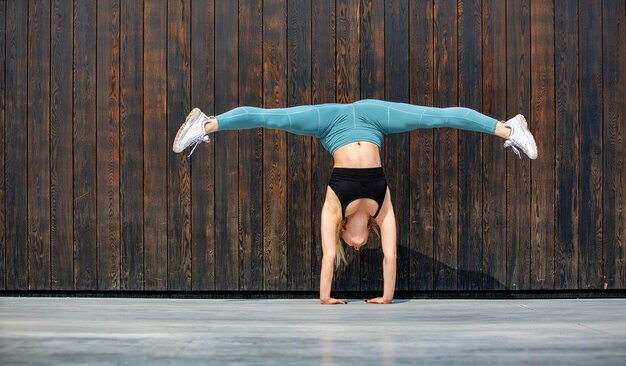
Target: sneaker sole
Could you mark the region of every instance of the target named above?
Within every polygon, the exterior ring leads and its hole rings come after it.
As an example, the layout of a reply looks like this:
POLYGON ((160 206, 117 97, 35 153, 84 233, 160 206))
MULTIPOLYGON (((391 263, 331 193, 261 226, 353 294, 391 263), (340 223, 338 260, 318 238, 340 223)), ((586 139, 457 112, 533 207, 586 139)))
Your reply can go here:
POLYGON ((183 151, 186 147, 183 148, 177 151, 176 147, 181 137, 186 133, 190 126, 192 120, 194 120, 197 115, 201 112, 199 108, 194 108, 188 115, 185 120, 184 122, 179 129, 175 137, 172 148, 175 153, 179 153, 183 151))
MULTIPOLYGON (((524 116, 523 115, 519 115, 521 118, 520 124, 525 135, 528 140, 531 141, 535 149, 536 152, 537 150, 537 145, 533 135, 532 134, 528 129, 528 124, 524 116)), ((537 158, 538 153, 534 153, 536 154, 533 156, 528 155, 530 159, 534 159, 533 160, 537 158)))

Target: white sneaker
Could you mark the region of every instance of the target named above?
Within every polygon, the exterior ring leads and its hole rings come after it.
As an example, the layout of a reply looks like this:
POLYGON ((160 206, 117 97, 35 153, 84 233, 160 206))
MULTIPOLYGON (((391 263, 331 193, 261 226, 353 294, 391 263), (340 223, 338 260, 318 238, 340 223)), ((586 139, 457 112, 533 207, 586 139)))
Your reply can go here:
POLYGON ((206 134, 204 126, 214 117, 208 117, 198 108, 194 108, 188 115, 177 133, 173 143, 173 150, 175 153, 179 153, 186 149, 189 146, 193 144, 193 148, 188 156, 190 157, 197 146, 199 144, 203 142, 210 142, 210 137, 206 134))
POLYGON ((511 130, 509 138, 504 142, 504 147, 511 147, 517 156, 521 159, 520 151, 517 148, 521 149, 530 159, 536 159, 538 154, 537 146, 532 134, 528 129, 528 125, 523 115, 519 114, 505 122, 505 126, 509 127, 511 130))

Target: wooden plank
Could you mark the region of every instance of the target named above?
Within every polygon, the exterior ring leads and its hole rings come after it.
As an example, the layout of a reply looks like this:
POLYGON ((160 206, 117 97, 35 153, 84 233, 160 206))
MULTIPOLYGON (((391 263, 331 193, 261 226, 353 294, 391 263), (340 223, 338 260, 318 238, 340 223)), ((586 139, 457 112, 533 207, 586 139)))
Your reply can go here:
POLYGON ((50 138, 50 3, 47 1, 29 0, 28 63, 28 158, 28 222, 29 234, 28 243, 29 289, 34 290, 50 289, 50 158, 49 154, 50 138))
MULTIPOLYGON (((287 188, 286 165, 287 161, 286 132, 275 130, 265 130, 264 134, 263 177, 264 186, 263 199, 264 221, 264 290, 284 290, 287 286, 287 256, 286 252, 287 222, 286 214, 287 210, 287 188)), ((284 86, 287 82, 286 69, 282 66, 287 63, 286 46, 286 12, 287 8, 285 0, 271 0, 264 1, 263 8, 264 26, 263 39, 263 47, 264 81, 263 85, 264 105, 267 108, 285 107, 287 96, 284 86)))
POLYGON ((73 275, 74 271, 73 250, 73 173, 72 169, 73 127, 72 123, 73 89, 72 71, 73 63, 67 59, 73 52, 73 17, 73 2, 69 0, 52 0, 51 5, 51 49, 50 82, 51 94, 50 147, 50 209, 51 223, 50 234, 51 260, 50 265, 52 290, 70 290, 74 289, 73 275))
MULTIPOLYGON (((372 98, 377 99, 385 99, 385 6, 383 1, 364 0, 361 4, 361 32, 360 41, 361 59, 360 86, 362 99, 372 98)), ((379 291, 383 289, 383 278, 382 261, 383 257, 380 239, 375 234, 371 233, 367 245, 360 250, 360 289, 365 290, 374 290, 379 291)))
MULTIPOLYGON (((168 290, 191 290, 191 211, 190 192, 191 188, 190 173, 190 164, 186 154, 173 154, 169 153, 168 159, 168 290)), ((167 20, 168 24, 167 51, 167 69, 168 81, 167 100, 168 142, 172 142, 178 130, 185 117, 190 111, 190 28, 189 24, 190 16, 190 5, 188 0, 168 2, 167 20)))
MULTIPOLYGON (((496 138, 486 138, 483 142, 483 191, 488 193, 483 196, 483 274, 482 289, 497 290, 506 288, 506 186, 505 182, 506 172, 506 154, 503 150, 501 140, 496 138)), ((494 116, 498 119, 505 119, 506 113, 506 62, 502 61, 506 59, 506 3, 498 0, 483 1, 483 30, 482 34, 483 56, 483 112, 488 115, 494 116)))
MULTIPOLYGON (((193 181, 191 195, 192 212, 191 217, 192 223, 191 244, 192 290, 215 290, 215 248, 214 181, 215 177, 214 144, 210 143, 203 146, 196 159, 191 159, 191 177, 193 181)), ((208 0, 191 2, 191 32, 192 36, 191 51, 191 106, 200 108, 203 112, 209 115, 214 114, 214 68, 213 64, 215 59, 214 44, 214 21, 215 17, 214 6, 214 1, 208 0)))
POLYGON ((119 178, 120 160, 119 153, 120 149, 119 141, 119 0, 98 1, 97 16, 97 137, 97 219, 98 289, 103 290, 120 289, 120 241, 119 178))
MULTIPOLYGON (((530 164, 528 159, 519 160, 513 152, 507 149, 507 191, 506 200, 507 212, 506 216, 507 220, 507 288, 511 290, 530 289, 530 235, 531 231, 530 220, 530 164)), ((506 5, 507 17, 507 27, 506 31, 507 43, 507 53, 506 57, 507 71, 507 116, 513 116, 519 113, 527 115, 530 111, 530 84, 531 80, 530 69, 530 7, 529 0, 512 0, 506 5)), ((528 121, 531 132, 533 128, 532 121, 528 121)))
POLYGON ((143 4, 139 2, 129 2, 125 1, 121 3, 120 28, 120 45, 121 49, 120 60, 120 203, 121 225, 121 289, 128 290, 143 290, 144 279, 143 262, 144 243, 143 222, 143 210, 138 208, 143 207, 144 189, 143 184, 137 184, 143 181, 143 92, 143 40, 144 36, 143 11, 143 4))
MULTIPOLYGON (((263 290, 263 190, 258 188, 263 186, 263 130, 259 128, 239 131, 239 243, 239 290, 263 290)), ((262 53, 263 19, 262 15, 263 5, 261 0, 246 0, 239 3, 239 79, 246 82, 239 84, 239 105, 261 106, 263 95, 262 53)))
MULTIPOLYGON (((482 137, 480 133, 469 131, 459 131, 459 236, 458 259, 458 288, 464 290, 477 290, 482 288, 482 246, 483 242, 482 217, 482 204, 483 200, 482 187, 482 137)), ((459 20, 458 44, 459 106, 467 107, 478 111, 482 111, 482 53, 481 34, 482 20, 481 0, 464 0, 458 2, 459 20)), ((484 138, 493 138, 491 135, 484 138)))
MULTIPOLYGON (((312 234, 311 201, 311 137, 288 134, 287 139, 287 255, 287 289, 292 290, 311 290, 311 256, 312 234)), ((288 106, 311 104, 311 27, 310 0, 293 0, 289 2, 287 20, 288 48, 287 87, 288 93, 287 100, 288 106)))
MULTIPOLYGON (((578 182, 579 176, 578 159, 571 158, 579 155, 578 77, 579 73, 576 62, 578 51, 578 32, 577 3, 569 1, 556 1, 554 9, 536 9, 534 3, 531 17, 533 24, 533 64, 540 64, 533 67, 533 85, 543 86, 532 90, 547 92, 555 90, 556 113, 554 119, 556 130, 549 130, 553 121, 550 115, 535 115, 532 119, 537 127, 533 133, 541 137, 538 141, 539 151, 546 150, 546 155, 533 164, 533 202, 546 205, 540 217, 534 214, 532 253, 531 283, 537 288, 550 288, 549 283, 537 282, 542 277, 547 276, 545 282, 551 280, 550 266, 535 268, 537 255, 549 259, 547 251, 554 248, 554 289, 578 288, 579 206, 579 196, 578 182), (552 195, 541 197, 534 192, 544 192, 550 182, 546 180, 541 184, 545 187, 534 187, 537 179, 549 179, 552 175, 546 163, 554 163, 551 152, 556 144, 556 190, 552 195), (538 233, 550 234, 541 227, 535 227, 538 221, 543 221, 542 227, 554 221, 556 225, 554 247, 551 249, 551 238, 534 236, 538 233), (556 15, 554 27, 554 35, 551 40, 547 27, 551 27, 551 19, 544 19, 553 13, 556 15), (558 213, 555 220, 548 220, 548 207, 558 213), (554 60, 554 69, 543 69, 549 58, 554 60), (553 73, 553 78, 548 74, 544 79, 534 80, 543 73, 553 73), (546 52, 552 44, 555 48, 554 54, 546 52), (543 247, 544 252, 537 253, 536 246, 543 247), (535 25, 537 19, 543 24, 539 27, 535 25), (558 146, 554 141, 558 135, 558 146), (558 43, 554 43, 554 38, 559 39, 558 43), (556 202, 556 209, 552 203, 556 202)), ((536 98, 533 97, 534 110, 538 109, 536 98)), ((553 112, 548 108, 542 113, 553 112)))
MULTIPOLYGON (((434 288, 440 290, 457 289, 458 225, 458 131, 451 129, 438 129, 435 131, 434 158, 435 164, 434 181, 439 183, 434 188, 434 204, 435 208, 434 219, 435 237, 434 256, 434 288)), ((454 106, 457 102, 458 87, 457 72, 457 12, 456 1, 450 0, 438 0, 434 2, 435 39, 435 106, 440 107, 454 106)))
POLYGON ((6 2, 0 3, 0 55, 4 61, 0 70, 0 163, 0 225, 0 290, 6 289, 5 257, 6 239, 6 204, 5 178, 5 150, 6 142, 5 138, 6 126, 6 91, 5 84, 6 78, 5 74, 6 58, 6 51, 5 47, 6 43, 6 2))
MULTIPOLYGON (((409 290, 432 290, 434 268, 433 264, 434 238, 434 187, 433 176, 434 130, 430 129, 410 131, 410 134, 410 219, 410 236, 409 281, 410 285, 409 290)), ((410 101, 415 104, 430 106, 434 105, 434 7, 433 0, 419 1, 415 0, 409 3, 411 41, 409 46, 410 58, 410 101)))
POLYGON ((605 0, 603 4, 603 33, 602 37, 603 49, 603 113, 604 119, 603 132, 603 144, 604 148, 603 163, 603 229, 604 287, 611 289, 625 288, 626 281, 625 274, 626 266, 625 256, 626 238, 626 177, 625 160, 626 152, 623 135, 625 131, 624 121, 626 117, 625 90, 626 76, 625 55, 625 2, 618 0, 605 0))
POLYGON ((169 146, 171 142, 167 138, 167 0, 151 0, 144 3, 144 28, 151 30, 144 33, 144 59, 143 63, 144 77, 144 135, 144 196, 143 200, 144 220, 144 290, 167 290, 167 222, 168 218, 167 199, 167 167, 167 156, 171 154, 169 146))
MULTIPOLYGON (((312 0, 311 14, 313 21, 311 27, 312 36, 311 45, 311 97, 314 104, 335 102, 336 86, 335 29, 335 3, 327 0, 312 0)), ((313 139, 312 144, 311 165, 315 172, 312 176, 312 212, 311 210, 313 237, 313 244, 311 257, 312 281, 311 290, 319 290, 320 275, 322 252, 320 233, 320 221, 322 206, 324 202, 333 164, 332 156, 322 147, 319 139, 313 139)))
POLYGON ((74 50, 73 67, 74 71, 73 102, 74 119, 73 123, 74 161, 73 165, 74 179, 74 204, 73 209, 74 235, 74 289, 79 290, 92 290, 98 288, 97 281, 98 277, 97 242, 96 183, 96 120, 97 116, 96 95, 96 40, 97 36, 96 23, 96 0, 76 2, 74 9, 74 50))
MULTIPOLYGON (((238 236, 238 193, 236 188, 239 184, 238 180, 237 155, 238 148, 238 131, 224 131, 215 134, 215 242, 216 290, 235 290, 239 289, 238 278, 239 259, 238 236)), ((238 46, 233 35, 238 33, 237 6, 230 2, 220 1, 215 3, 215 110, 217 115, 237 106, 238 68, 238 46)))
POLYGON ((579 216, 579 247, 578 288, 585 289, 603 289, 603 282, 602 207, 603 188, 602 181, 603 142, 602 135, 603 108, 602 103, 602 43, 597 41, 602 38, 602 7, 592 0, 580 0, 579 5, 579 28, 585 31, 578 34, 579 45, 577 58, 579 63, 579 129, 584 132, 584 138, 580 138, 580 146, 578 151, 580 181, 579 216))
MULTIPOLYGON (((356 0, 337 0, 336 6, 336 101, 340 103, 350 103, 359 99, 360 95, 359 67, 360 57, 359 41, 360 25, 360 2, 356 0)), ((339 290, 359 290, 360 266, 360 257, 356 251, 346 245, 345 250, 347 265, 344 265, 334 272, 335 288, 339 290)))
MULTIPOLYGON (((387 135, 384 150, 384 167, 396 218, 397 238, 397 253, 396 290, 407 290, 409 286, 409 236, 410 204, 406 198, 410 195, 409 156, 409 133, 387 135)), ((391 2, 387 2, 385 8, 385 94, 387 100, 397 102, 409 102, 409 86, 407 76, 409 72, 409 56, 408 1, 404 0, 391 2)), ((378 52, 383 52, 380 48, 378 52)), ((382 267, 379 273, 382 273, 382 267)))

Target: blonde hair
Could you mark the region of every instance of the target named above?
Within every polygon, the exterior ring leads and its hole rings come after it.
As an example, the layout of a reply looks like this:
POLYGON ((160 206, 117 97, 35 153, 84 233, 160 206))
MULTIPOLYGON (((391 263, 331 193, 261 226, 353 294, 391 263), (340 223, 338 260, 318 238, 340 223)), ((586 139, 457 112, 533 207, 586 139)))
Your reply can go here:
MULTIPOLYGON (((344 243, 341 237, 341 231, 348 219, 344 217, 342 220, 338 221, 336 228, 336 249, 335 264, 335 268, 338 268, 342 263, 347 264, 345 257, 345 252, 343 246, 344 243)), ((368 222, 368 229, 373 229, 377 236, 380 238, 380 234, 378 225, 374 219, 374 218, 370 216, 368 222)))

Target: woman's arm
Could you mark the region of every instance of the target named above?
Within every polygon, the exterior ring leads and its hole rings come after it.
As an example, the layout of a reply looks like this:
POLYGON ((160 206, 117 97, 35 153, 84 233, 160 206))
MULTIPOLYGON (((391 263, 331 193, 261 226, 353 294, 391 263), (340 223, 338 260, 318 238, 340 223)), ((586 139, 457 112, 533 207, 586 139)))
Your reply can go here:
POLYGON ((341 214, 327 199, 322 209, 321 218, 321 232, 322 248, 323 252, 320 279, 320 304, 346 304, 343 300, 334 299, 330 297, 333 275, 336 252, 335 242, 336 238, 336 226, 341 214))
POLYGON ((384 257, 383 262, 383 272, 384 286, 383 297, 368 300, 368 303, 387 304, 392 302, 395 290, 396 276, 396 255, 397 249, 396 222, 395 217, 391 203, 389 192, 387 194, 386 201, 388 201, 388 207, 384 208, 383 217, 379 224, 381 237, 382 247, 384 257))

